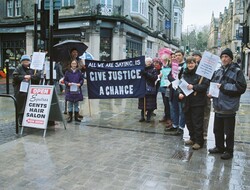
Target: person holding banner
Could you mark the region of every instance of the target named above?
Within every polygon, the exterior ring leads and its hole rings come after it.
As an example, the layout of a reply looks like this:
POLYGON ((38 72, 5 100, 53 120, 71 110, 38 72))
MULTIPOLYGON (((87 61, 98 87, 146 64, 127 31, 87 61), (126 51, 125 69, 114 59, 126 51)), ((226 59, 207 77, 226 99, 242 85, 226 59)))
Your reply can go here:
POLYGON ((187 82, 187 86, 183 87, 187 89, 182 89, 182 85, 179 86, 178 90, 179 94, 179 98, 183 103, 184 104, 183 111, 185 115, 185 119, 187 128, 189 132, 190 139, 186 141, 185 142, 186 145, 192 145, 193 150, 197 150, 203 147, 204 142, 203 133, 204 110, 204 108, 206 104, 206 98, 207 100, 206 92, 209 85, 209 80, 205 78, 204 77, 201 83, 199 82, 202 77, 195 73, 197 72, 196 71, 197 67, 195 58, 191 56, 189 56, 186 60, 187 66, 184 70, 183 74, 181 78, 181 81, 185 80, 187 82), (190 94, 185 93, 186 90, 192 90, 190 94))
POLYGON ((83 96, 81 86, 83 85, 83 81, 82 74, 79 68, 78 62, 76 60, 72 60, 74 61, 71 61, 70 66, 66 72, 64 77, 65 89, 65 99, 68 103, 68 111, 69 117, 67 122, 72 122, 73 112, 74 110, 74 117, 75 121, 81 122, 81 120, 79 118, 79 101, 81 101, 83 100, 83 96))
POLYGON ((183 72, 186 67, 186 63, 184 59, 184 52, 181 50, 176 50, 175 55, 176 59, 173 59, 172 62, 171 67, 172 67, 171 71, 168 76, 169 81, 171 82, 169 100, 170 107, 171 113, 171 117, 173 124, 171 128, 169 128, 165 129, 165 134, 173 135, 180 136, 178 135, 183 135, 183 131, 185 126, 185 118, 183 110, 183 103, 179 101, 179 97, 178 99, 179 94, 177 91, 177 87, 172 83, 176 82, 176 80, 178 84, 181 77, 183 72))
POLYGON ((157 109, 157 105, 156 98, 157 92, 155 82, 156 81, 158 77, 157 72, 152 63, 152 58, 146 58, 145 61, 145 69, 143 70, 141 70, 140 75, 144 77, 145 77, 146 83, 146 93, 144 98, 139 98, 138 109, 142 110, 141 111, 141 119, 138 121, 141 122, 145 121, 145 119, 144 115, 147 110, 146 121, 148 124, 151 120, 151 116, 154 110, 157 109))
MULTIPOLYGON (((209 122, 211 109, 211 102, 210 98, 207 97, 205 109, 204 107, 204 118, 203 131, 203 135, 205 139, 207 138, 207 134, 209 122)), ((196 61, 196 63, 198 66, 202 58, 202 55, 200 51, 194 51, 192 55, 195 59, 196 61)))
POLYGON ((234 146, 235 119, 236 113, 239 108, 240 98, 242 94, 246 91, 247 84, 243 73, 241 69, 232 62, 233 58, 233 53, 228 47, 222 51, 220 57, 222 62, 222 66, 215 72, 210 82, 214 82, 219 90, 218 97, 211 93, 208 94, 208 97, 213 97, 213 105, 215 114, 214 121, 214 128, 213 130, 215 138, 215 147, 208 150, 210 154, 222 154, 220 158, 225 160, 233 158, 234 146))
POLYGON ((12 75, 13 75, 13 82, 14 92, 14 96, 16 99, 17 105, 18 119, 18 123, 20 127, 22 124, 23 116, 25 108, 27 96, 28 94, 28 89, 30 84, 39 84, 41 76, 41 73, 29 68, 31 61, 31 59, 29 55, 23 55, 20 60, 20 64, 17 66, 12 75))

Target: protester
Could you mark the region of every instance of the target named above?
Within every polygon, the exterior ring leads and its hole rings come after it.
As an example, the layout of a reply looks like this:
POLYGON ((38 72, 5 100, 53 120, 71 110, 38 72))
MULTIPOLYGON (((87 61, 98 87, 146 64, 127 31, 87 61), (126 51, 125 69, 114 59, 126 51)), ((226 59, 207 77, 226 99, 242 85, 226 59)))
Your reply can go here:
MULTIPOLYGON (((185 117, 183 111, 183 103, 179 101, 179 95, 176 89, 175 90, 171 84, 170 91, 170 95, 169 100, 171 113, 171 117, 173 124, 174 125, 170 128, 165 130, 166 134, 175 135, 183 135, 183 131, 185 126, 185 117)), ((184 58, 184 52, 181 50, 177 50, 175 53, 175 57, 179 64, 178 71, 178 78, 179 80, 182 75, 183 71, 186 67, 186 64, 184 58)), ((168 78, 170 82, 173 82, 175 80, 176 80, 171 73, 170 73, 168 78)))
POLYGON ((197 65, 199 65, 200 61, 201 61, 202 55, 200 52, 201 51, 194 51, 192 54, 192 55, 195 59, 197 65))
POLYGON ((68 111, 69 117, 67 122, 72 122, 73 112, 74 110, 74 119, 79 122, 81 121, 79 118, 79 101, 82 101, 83 99, 82 91, 81 87, 83 84, 82 74, 80 70, 79 71, 79 66, 76 60, 71 61, 71 62, 69 67, 65 74, 64 79, 65 87, 65 99, 68 103, 68 111))
MULTIPOLYGON (((213 154, 218 153, 223 153, 220 158, 225 160, 233 158, 234 146, 234 141, 235 121, 236 111, 239 109, 240 97, 245 91, 247 86, 245 78, 243 73, 240 68, 235 65, 232 61, 233 59, 233 55, 232 51, 228 48, 222 51, 220 56, 222 63, 222 65, 214 74, 211 81, 212 82, 218 83, 217 86, 219 89, 219 97, 213 97, 213 105, 215 114, 214 121, 214 130, 213 130, 215 137, 215 148, 209 149, 209 153, 213 154)), ((212 94, 208 94, 209 97, 212 97, 212 94)))
POLYGON ((162 62, 161 74, 159 75, 161 79, 161 84, 159 90, 159 92, 161 92, 163 102, 164 106, 164 114, 162 118, 162 119, 159 120, 159 122, 167 123, 167 126, 165 127, 170 127, 172 122, 171 121, 170 113, 169 96, 169 87, 165 85, 167 85, 168 77, 167 79, 168 74, 171 70, 170 66, 171 56, 172 51, 168 48, 163 48, 159 50, 159 54, 161 62, 162 62), (167 91, 167 95, 166 93, 167 91))
POLYGON ((187 68, 185 68, 181 79, 185 80, 188 84, 187 89, 189 90, 193 90, 193 92, 187 96, 186 96, 180 88, 178 90, 180 91, 179 95, 179 99, 184 103, 183 111, 185 115, 185 119, 187 128, 189 132, 190 139, 186 141, 185 142, 186 145, 192 145, 193 150, 197 150, 203 147, 204 142, 203 133, 204 112, 204 108, 206 104, 206 98, 207 100, 206 92, 209 85, 209 83, 208 79, 204 78, 203 78, 195 73, 197 68, 196 61, 194 57, 190 56, 186 58, 187 68))
MULTIPOLYGON (((211 101, 209 97, 207 97, 205 109, 204 107, 204 118, 203 131, 203 135, 206 140, 207 137, 208 127, 209 123, 211 108, 211 101)), ((198 66, 202 58, 202 54, 198 51, 194 51, 193 54, 192 54, 196 61, 196 63, 198 66)))
POLYGON ((21 85, 24 86, 23 84, 27 84, 28 82, 28 85, 33 84, 39 84, 40 80, 41 73, 37 71, 35 71, 29 68, 31 61, 31 60, 30 56, 26 55, 23 55, 20 60, 20 63, 16 68, 13 73, 13 79, 14 95, 16 99, 17 104, 18 122, 19 126, 23 125, 22 124, 23 116, 25 108, 28 91, 28 89, 20 89, 21 85))
MULTIPOLYGON (((74 60, 78 63, 78 68, 81 72, 83 81, 84 84, 84 80, 85 70, 86 68, 84 63, 82 59, 79 56, 78 50, 76 48, 72 48, 70 51, 70 59, 65 62, 67 63, 64 63, 62 69, 64 74, 65 72, 68 68, 68 63, 72 63, 70 62, 74 60)), ((67 100, 65 103, 65 109, 64 113, 67 113, 66 106, 67 108, 67 100)), ((82 119, 83 117, 79 112, 78 117, 82 119)), ((81 109, 79 108, 78 108, 79 110, 81 109)))
POLYGON ((146 122, 148 123, 151 121, 151 117, 152 113, 156 108, 157 110, 156 93, 157 93, 156 88, 155 81, 157 80, 158 76, 157 77, 157 72, 152 63, 152 58, 146 58, 145 61, 145 70, 142 70, 140 74, 141 74, 142 77, 145 77, 146 83, 146 94, 144 98, 139 98, 138 107, 141 111, 141 119, 138 121, 141 122, 145 121, 145 117, 144 116, 145 112, 147 112, 146 118, 146 122), (144 106, 144 101, 145 103, 145 109, 144 106))

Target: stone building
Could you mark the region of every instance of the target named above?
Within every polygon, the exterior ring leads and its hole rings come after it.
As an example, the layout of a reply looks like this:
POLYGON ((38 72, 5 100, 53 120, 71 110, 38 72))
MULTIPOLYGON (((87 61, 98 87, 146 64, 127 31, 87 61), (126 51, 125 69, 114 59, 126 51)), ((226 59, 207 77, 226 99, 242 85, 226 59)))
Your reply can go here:
MULTIPOLYGON (((234 61, 241 57, 243 59, 242 61, 244 62, 244 56, 245 50, 242 46, 242 33, 244 22, 244 18, 245 16, 250 13, 246 13, 245 4, 243 0, 233 0, 235 1, 230 0, 228 7, 225 7, 223 13, 220 13, 219 17, 217 19, 214 15, 214 12, 212 15, 210 26, 210 30, 208 44, 208 50, 215 54, 219 55, 222 49, 229 48, 233 51, 235 60, 234 61), (245 14, 244 12, 245 9, 245 14)), ((245 65, 243 62, 242 66, 242 69, 244 69, 245 65)))
MULTIPOLYGON (((82 40, 88 47, 87 51, 91 53, 98 60, 116 60, 144 55, 152 57, 156 57, 159 48, 168 47, 174 50, 179 47, 181 37, 182 13, 185 5, 184 0, 89 0, 61 0, 62 5, 59 14, 59 21, 58 30, 53 31, 53 44, 69 39, 82 40)), ((34 24, 34 12, 35 0, 0 0, 0 49, 1 53, 0 62, 1 66, 7 58, 10 60, 10 66, 16 66, 21 55, 25 53, 31 55, 34 50, 34 33, 35 29, 34 24)), ((42 9, 41 2, 46 0, 36 0, 38 7, 38 49, 48 50, 48 41, 42 37, 47 38, 49 32, 41 31, 41 25, 44 21, 40 13, 42 9)))

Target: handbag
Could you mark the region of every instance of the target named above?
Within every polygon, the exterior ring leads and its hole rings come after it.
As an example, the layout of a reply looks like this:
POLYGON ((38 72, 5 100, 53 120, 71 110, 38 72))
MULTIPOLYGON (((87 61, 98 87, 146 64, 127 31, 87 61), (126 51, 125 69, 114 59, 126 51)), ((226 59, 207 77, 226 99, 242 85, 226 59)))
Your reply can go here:
POLYGON ((156 93, 156 86, 151 86, 146 83, 146 95, 155 95, 156 93))

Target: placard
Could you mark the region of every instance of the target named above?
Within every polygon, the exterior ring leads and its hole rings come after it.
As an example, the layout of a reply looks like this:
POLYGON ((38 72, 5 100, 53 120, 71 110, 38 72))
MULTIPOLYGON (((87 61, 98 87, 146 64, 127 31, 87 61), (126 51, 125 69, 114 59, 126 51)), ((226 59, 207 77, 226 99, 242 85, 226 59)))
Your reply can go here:
POLYGON ((46 53, 42 52, 33 52, 32 59, 31 63, 30 68, 36 70, 43 70, 43 66, 45 59, 45 57, 46 53))
POLYGON ((200 62, 196 71, 196 75, 197 74, 206 78, 210 80, 211 79, 216 68, 218 63, 220 60, 219 56, 213 54, 209 52, 205 51, 200 62))

